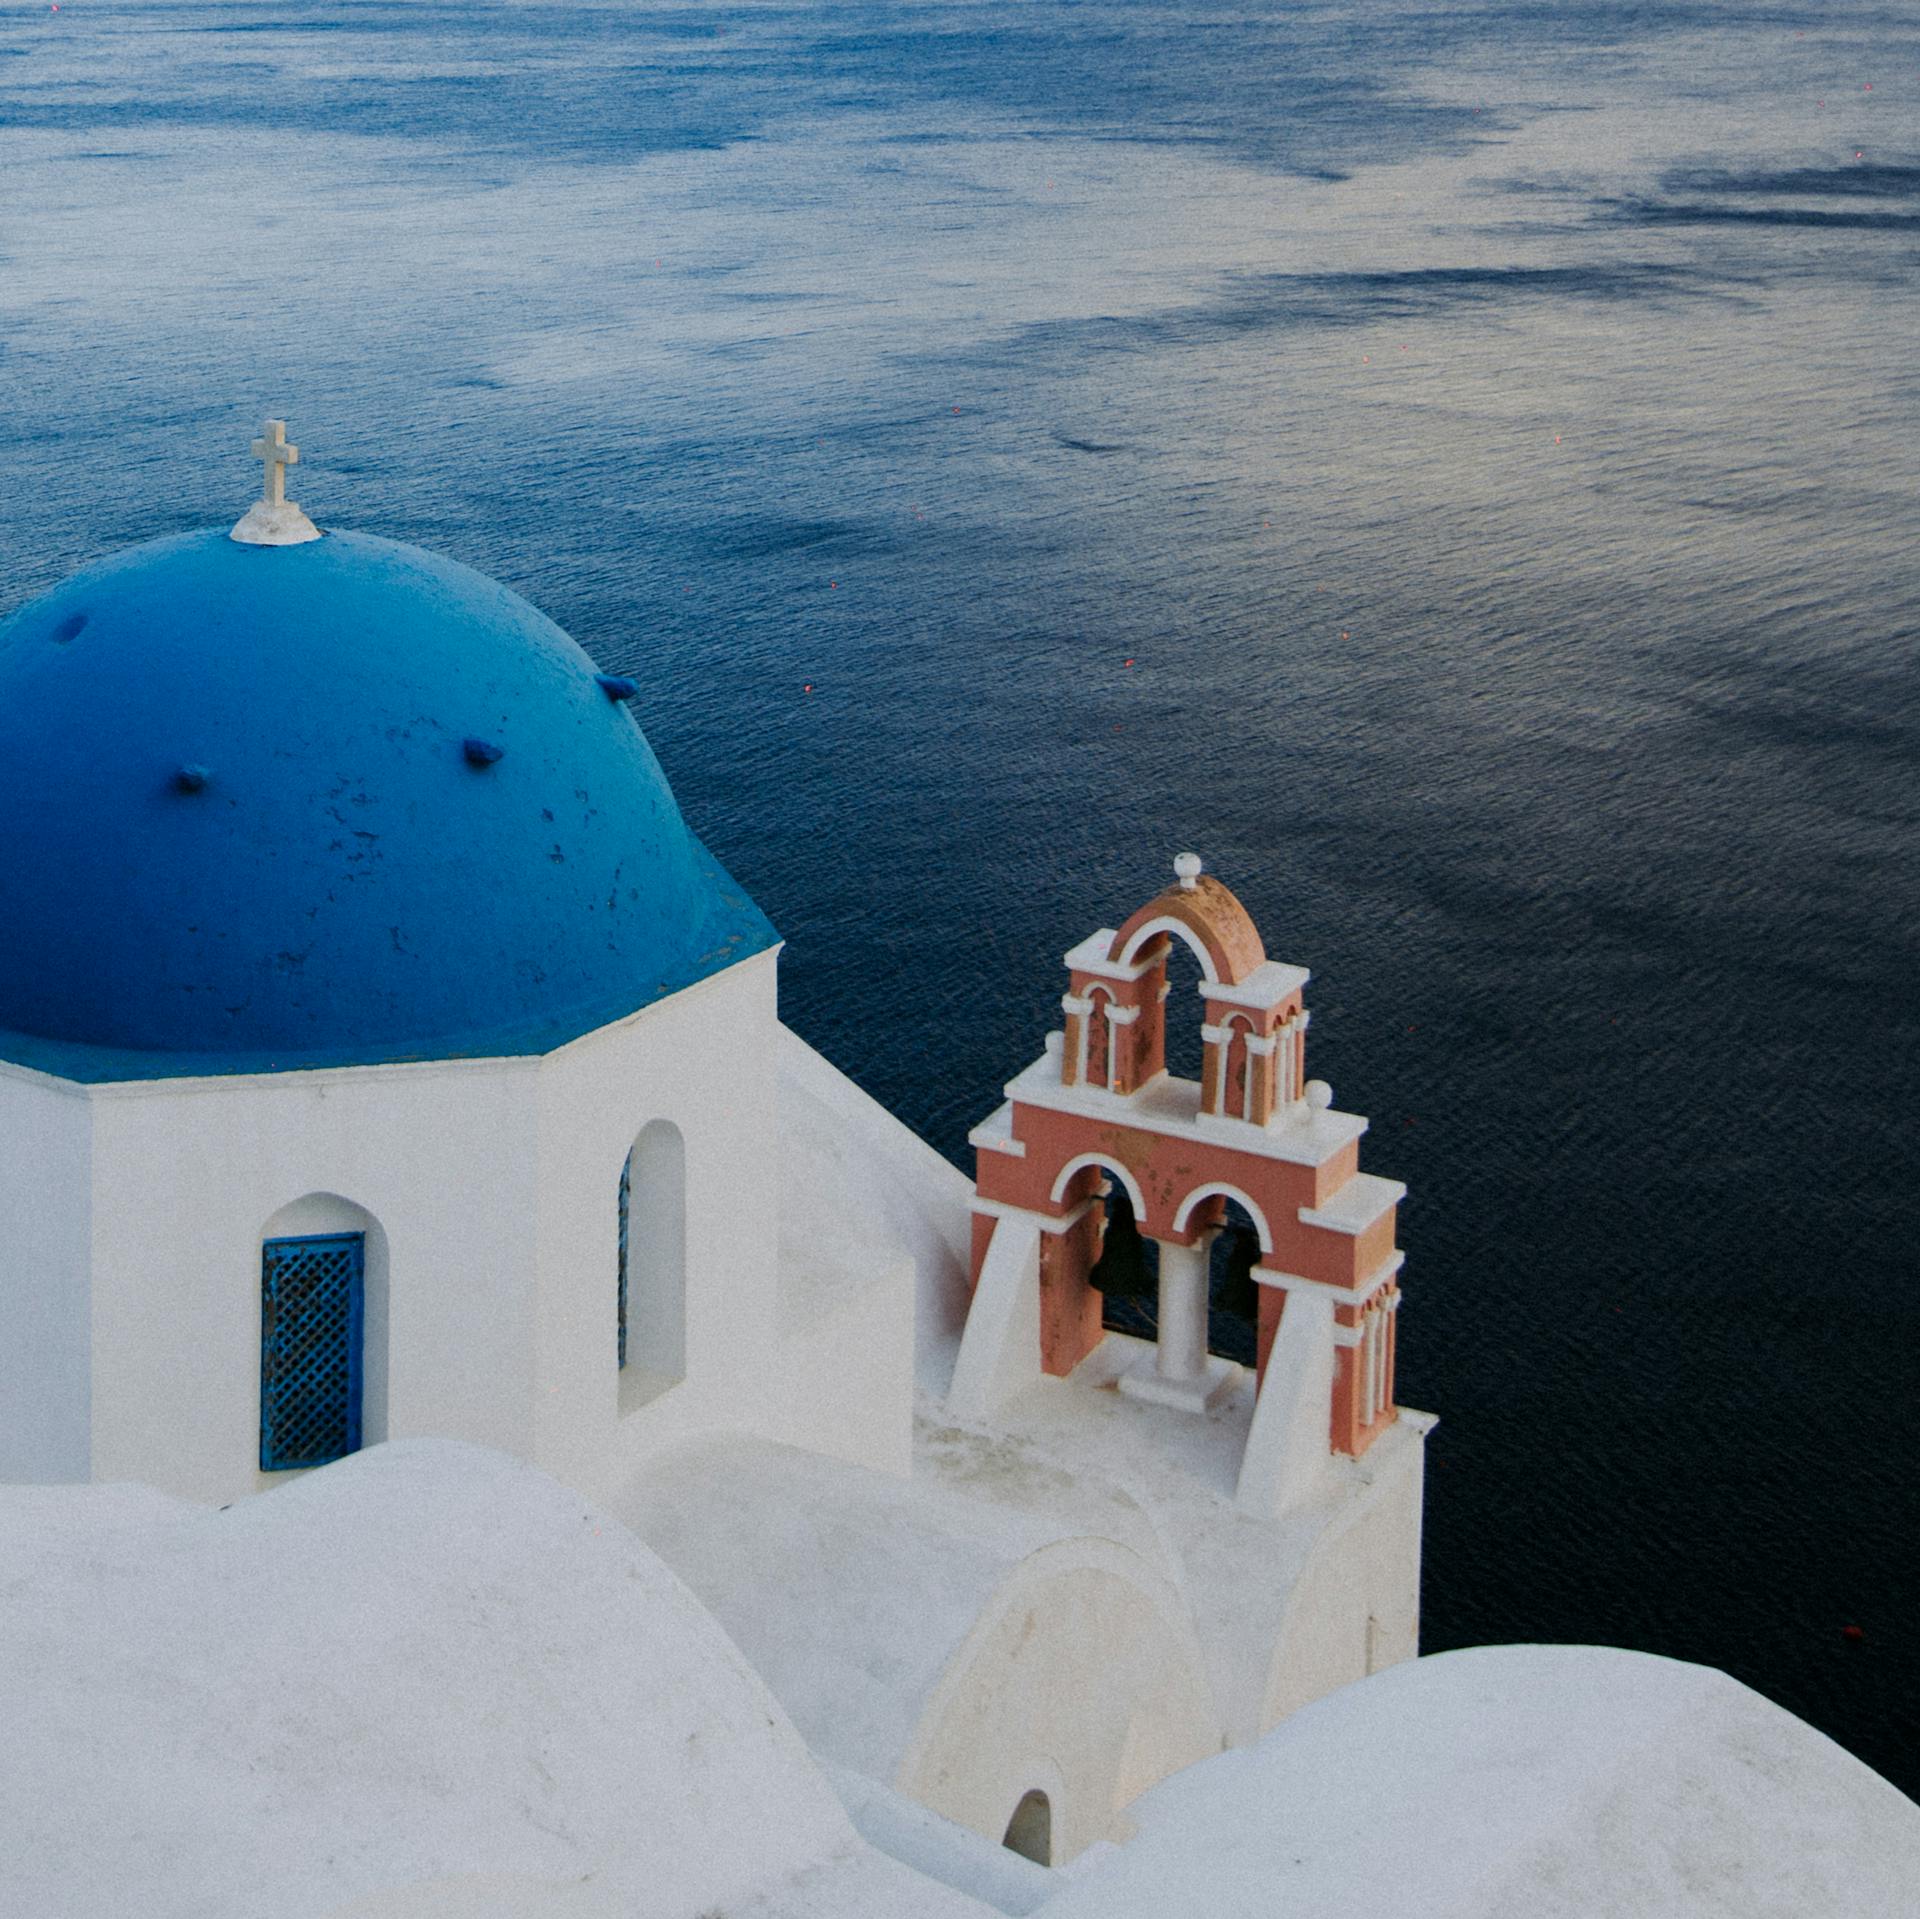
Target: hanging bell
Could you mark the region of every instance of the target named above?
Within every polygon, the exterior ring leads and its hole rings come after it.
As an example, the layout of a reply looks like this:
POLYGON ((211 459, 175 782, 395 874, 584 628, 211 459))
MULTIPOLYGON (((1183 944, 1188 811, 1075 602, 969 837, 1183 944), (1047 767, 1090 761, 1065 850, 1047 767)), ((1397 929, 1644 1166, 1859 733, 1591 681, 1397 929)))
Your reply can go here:
POLYGON ((1251 1276, 1260 1256, 1258 1235, 1247 1227, 1235 1226, 1227 1253, 1225 1268, 1214 1303, 1216 1311, 1249 1322, 1258 1318, 1258 1284, 1251 1276))
POLYGON ((1152 1301, 1157 1295, 1157 1284, 1147 1262, 1144 1242, 1135 1221, 1131 1204, 1124 1190, 1116 1188, 1110 1198, 1101 1254, 1089 1273, 1089 1283, 1109 1300, 1152 1301))

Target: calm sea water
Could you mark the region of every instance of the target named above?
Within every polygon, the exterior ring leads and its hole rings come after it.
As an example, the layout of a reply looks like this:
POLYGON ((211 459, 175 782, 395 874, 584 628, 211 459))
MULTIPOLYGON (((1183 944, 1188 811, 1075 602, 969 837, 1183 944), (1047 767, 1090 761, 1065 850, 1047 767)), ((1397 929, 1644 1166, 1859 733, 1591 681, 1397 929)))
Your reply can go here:
POLYGON ((0 14, 0 597, 7 605, 116 544, 235 516, 253 485, 244 445, 264 413, 285 414, 306 454, 294 491, 319 518, 439 546, 514 584, 645 689, 644 720, 692 819, 783 928, 789 1019, 950 1154, 1056 1019, 1060 952, 1158 887, 1174 850, 1192 846, 1249 901, 1277 955, 1315 968, 1313 1069, 1373 1122, 1366 1163, 1409 1182, 1403 1397, 1440 1413, 1429 1501, 1425 1644, 1596 1639, 1723 1665, 1920 1793, 1920 1588, 1915 1555, 1917 734, 1920 607, 1920 19, 1909 6, 981 0, 960 4, 230 4, 18 3, 0 14))

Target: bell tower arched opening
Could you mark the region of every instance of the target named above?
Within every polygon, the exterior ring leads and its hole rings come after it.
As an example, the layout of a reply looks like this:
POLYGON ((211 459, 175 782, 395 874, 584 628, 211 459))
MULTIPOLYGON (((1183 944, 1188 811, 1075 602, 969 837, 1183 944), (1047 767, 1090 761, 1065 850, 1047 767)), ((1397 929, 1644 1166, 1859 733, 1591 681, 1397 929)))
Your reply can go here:
POLYGON ((1189 937, 1164 938, 1165 953, 1160 1011, 1164 1068, 1171 1077, 1199 1084, 1205 1069, 1205 1043, 1202 1030, 1208 1021, 1208 1007, 1199 990, 1208 974, 1189 937))
MULTIPOLYGON (((975 1299, 961 1353, 998 1354, 1021 1299, 1009 1276, 1038 1247, 1040 1372, 1070 1377, 1111 1332, 1152 1344, 1150 1354, 1112 1353, 1094 1383, 1187 1412, 1208 1413, 1228 1401, 1249 1369, 1261 1398, 1278 1354, 1285 1394, 1327 1400, 1326 1444, 1356 1457, 1392 1424, 1399 1254, 1393 1242, 1400 1183, 1359 1171, 1360 1116, 1334 1111, 1329 1087, 1306 1076, 1307 969, 1270 959, 1245 905, 1189 852, 1174 858, 1174 880, 1115 928, 1100 927, 1065 951, 1064 1028, 1048 1036, 1041 1056, 1007 1086, 1008 1102, 970 1136, 979 1153, 973 1226, 975 1299), (978 1281, 1006 1236, 990 1313, 979 1315, 978 1281), (1198 972, 1196 1007, 1182 988, 1198 972)), ((1283 1414, 1285 1439, 1264 1443, 1249 1470, 1265 1496, 1294 1498, 1309 1480, 1274 1464, 1318 1423, 1283 1414)), ((967 1391, 986 1395, 986 1357, 967 1391)))
POLYGON ((1216 1210, 1209 1253, 1208 1298, 1208 1352, 1250 1368, 1256 1364, 1259 1311, 1259 1285, 1252 1275, 1262 1256, 1259 1229, 1250 1210, 1237 1199, 1220 1196, 1210 1203, 1216 1210))
POLYGON ((1088 1275, 1088 1282, 1101 1296, 1101 1324, 1104 1329, 1151 1341, 1157 1336, 1158 1252, 1157 1243, 1144 1235, 1126 1186, 1111 1177, 1104 1182, 1101 1227, 1097 1253, 1088 1275))

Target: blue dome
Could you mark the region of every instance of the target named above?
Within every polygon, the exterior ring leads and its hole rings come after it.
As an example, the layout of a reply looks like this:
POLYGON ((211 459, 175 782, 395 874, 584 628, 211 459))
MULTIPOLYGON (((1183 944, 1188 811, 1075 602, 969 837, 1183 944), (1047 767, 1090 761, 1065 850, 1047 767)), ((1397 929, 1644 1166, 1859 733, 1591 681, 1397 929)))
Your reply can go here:
POLYGON ((0 1056, 72 1079, 108 1080, 545 1051, 774 944, 775 931, 687 829, 647 740, 574 641, 520 597, 466 567, 408 546, 340 531, 295 547, 249 546, 210 531, 151 542, 84 570, 0 624, 0 1056))

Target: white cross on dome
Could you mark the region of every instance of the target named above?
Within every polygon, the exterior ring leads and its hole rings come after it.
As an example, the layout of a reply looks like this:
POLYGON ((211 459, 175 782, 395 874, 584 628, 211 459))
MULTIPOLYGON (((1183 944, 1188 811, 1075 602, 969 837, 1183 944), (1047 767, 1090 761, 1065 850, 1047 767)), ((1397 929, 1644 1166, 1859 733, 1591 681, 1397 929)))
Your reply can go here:
POLYGON ((252 456, 264 463, 263 493, 231 531, 230 537, 238 543, 273 546, 301 544, 321 538, 321 534, 296 503, 285 498, 285 469, 299 460, 299 448, 287 441, 285 420, 268 419, 251 445, 252 456))
POLYGON ((269 505, 278 506, 285 503, 284 482, 285 468, 298 461, 300 449, 286 440, 285 421, 269 419, 265 424, 262 437, 254 439, 251 448, 253 457, 265 463, 263 498, 269 505))

